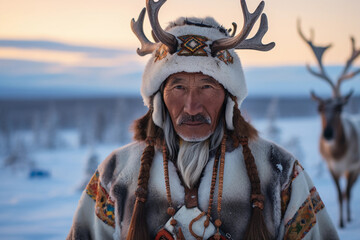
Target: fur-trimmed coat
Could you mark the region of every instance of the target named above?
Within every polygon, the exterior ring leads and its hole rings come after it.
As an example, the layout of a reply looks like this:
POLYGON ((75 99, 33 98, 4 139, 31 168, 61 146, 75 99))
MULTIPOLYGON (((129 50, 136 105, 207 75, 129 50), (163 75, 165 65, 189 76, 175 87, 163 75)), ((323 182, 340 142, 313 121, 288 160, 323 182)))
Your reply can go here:
MULTIPOLYGON (((271 142, 259 138, 255 141, 250 141, 249 146, 255 159, 261 182, 261 189, 265 199, 264 210, 265 222, 274 239, 338 239, 337 233, 329 217, 325 207, 311 180, 299 163, 293 156, 278 146, 271 142)), ((134 142, 114 151, 107 159, 102 162, 81 197, 68 238, 68 240, 82 239, 126 239, 135 200, 135 193, 140 165, 140 159, 145 146, 144 142, 134 142)), ((241 144, 238 148, 227 151, 225 157, 224 184, 221 215, 222 223, 221 230, 233 239, 242 239, 246 230, 251 212, 250 199, 250 182, 248 178, 243 157, 241 144)), ((146 203, 148 228, 152 239, 168 220, 169 216, 166 211, 168 207, 164 177, 162 152, 156 150, 151 169, 148 190, 148 199, 146 203)), ((214 157, 211 157, 201 177, 198 193, 199 208, 204 211, 208 210, 209 195, 214 157)), ((169 167, 170 184, 173 206, 180 207, 184 205, 184 189, 178 176, 174 165, 170 160, 169 167)), ((212 216, 216 218, 217 188, 215 191, 212 216)))

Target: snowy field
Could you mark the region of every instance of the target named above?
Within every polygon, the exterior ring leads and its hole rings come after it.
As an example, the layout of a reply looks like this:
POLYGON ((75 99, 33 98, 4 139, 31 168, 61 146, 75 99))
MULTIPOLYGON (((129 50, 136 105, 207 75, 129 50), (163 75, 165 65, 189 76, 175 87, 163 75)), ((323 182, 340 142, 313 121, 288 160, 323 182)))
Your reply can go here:
MULTIPOLYGON (((79 189, 85 176, 86 157, 89 152, 88 148, 75 147, 59 150, 35 152, 31 156, 36 165, 49 172, 51 176, 47 178, 29 178, 29 172, 23 171, 15 171, 9 168, 0 167, 0 239, 7 240, 22 240, 26 239, 47 240, 60 240, 65 239, 71 225, 74 212, 81 194, 79 189)), ((268 135, 269 122, 265 120, 258 120, 253 122, 262 135, 270 137, 293 152, 299 159, 301 163, 311 176, 324 202, 335 225, 338 225, 338 210, 337 197, 334 185, 326 166, 322 160, 318 151, 318 139, 320 128, 320 119, 316 117, 299 119, 277 119, 273 124, 278 130, 276 134, 268 135)), ((351 240, 360 238, 360 185, 358 180, 353 189, 352 210, 353 221, 347 224, 345 228, 338 231, 341 239, 351 240)), ((96 148, 100 159, 104 159, 117 146, 103 145, 96 148)))

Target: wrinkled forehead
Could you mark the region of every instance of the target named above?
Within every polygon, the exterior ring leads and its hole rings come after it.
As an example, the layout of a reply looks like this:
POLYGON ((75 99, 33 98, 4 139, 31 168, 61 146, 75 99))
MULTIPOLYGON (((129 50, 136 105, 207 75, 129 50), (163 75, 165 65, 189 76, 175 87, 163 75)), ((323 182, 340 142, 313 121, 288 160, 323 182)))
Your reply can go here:
POLYGON ((172 85, 181 84, 188 84, 190 83, 194 85, 204 85, 208 84, 213 85, 217 87, 221 87, 224 91, 225 89, 221 83, 212 77, 208 75, 204 74, 200 72, 188 73, 190 72, 178 72, 180 73, 171 74, 164 82, 163 87, 174 86, 172 85))

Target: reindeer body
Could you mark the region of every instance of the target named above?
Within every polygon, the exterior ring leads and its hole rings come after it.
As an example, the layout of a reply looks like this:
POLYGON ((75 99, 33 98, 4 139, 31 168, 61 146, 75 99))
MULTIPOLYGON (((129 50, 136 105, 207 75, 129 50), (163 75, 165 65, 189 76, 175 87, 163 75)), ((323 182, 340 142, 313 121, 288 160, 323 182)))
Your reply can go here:
POLYGON ((320 138, 320 150, 321 154, 326 161, 331 172, 337 176, 341 177, 345 175, 349 172, 351 172, 359 174, 360 170, 360 127, 360 120, 355 120, 348 117, 343 116, 339 118, 339 122, 336 130, 334 139, 328 140, 324 136, 324 130, 327 127, 323 125, 323 132, 320 138))
POLYGON ((311 74, 323 80, 329 84, 333 90, 333 94, 332 98, 325 100, 315 95, 315 93, 311 91, 311 97, 319 103, 318 108, 322 121, 322 134, 320 138, 320 151, 328 166, 337 188, 340 212, 339 224, 340 228, 344 227, 343 214, 343 203, 344 197, 347 201, 347 220, 351 221, 350 210, 351 190, 360 172, 360 118, 346 117, 342 115, 343 106, 346 105, 353 92, 353 91, 344 96, 341 95, 340 86, 344 81, 352 78, 356 75, 360 73, 360 68, 354 71, 350 71, 353 62, 360 54, 360 49, 355 49, 355 40, 351 37, 352 49, 350 57, 347 61, 343 70, 336 82, 332 81, 326 72, 322 62, 323 53, 332 46, 330 45, 323 47, 314 45, 312 40, 313 36, 308 40, 301 31, 299 24, 298 31, 301 37, 309 46, 312 50, 317 60, 319 67, 319 71, 316 71, 307 65, 307 68, 311 74), (339 181, 343 176, 347 179, 347 183, 345 195, 342 192, 339 181))
POLYGON ((337 187, 340 212, 339 226, 344 228, 343 213, 343 201, 345 196, 347 204, 347 221, 351 220, 350 202, 351 196, 351 190, 360 172, 360 119, 356 120, 348 117, 341 117, 335 122, 337 123, 334 129, 334 138, 329 140, 324 137, 328 125, 325 125, 323 120, 323 132, 320 138, 320 151, 327 164, 337 187), (341 177, 345 177, 347 180, 345 195, 342 192, 339 181, 341 177))

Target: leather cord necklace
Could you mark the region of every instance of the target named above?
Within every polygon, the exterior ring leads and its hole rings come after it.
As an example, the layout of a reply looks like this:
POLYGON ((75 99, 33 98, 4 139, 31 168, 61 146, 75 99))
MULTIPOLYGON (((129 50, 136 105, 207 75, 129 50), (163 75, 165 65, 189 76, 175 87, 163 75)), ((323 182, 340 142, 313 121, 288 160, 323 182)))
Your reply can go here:
MULTIPOLYGON (((216 240, 220 240, 221 236, 220 231, 220 227, 222 223, 220 219, 221 217, 221 207, 223 188, 224 170, 225 162, 226 140, 226 135, 224 134, 220 147, 217 149, 216 154, 214 161, 210 192, 208 209, 207 213, 203 212, 191 221, 189 225, 189 232, 198 240, 202 240, 205 233, 205 229, 209 226, 210 222, 210 217, 215 189, 218 169, 219 163, 219 157, 220 159, 219 182, 218 190, 217 209, 217 219, 215 220, 216 232, 213 238, 216 240), (193 223, 194 223, 204 216, 206 215, 206 219, 204 223, 204 229, 203 236, 199 236, 193 231, 192 227, 193 223)), ((171 192, 169 180, 168 162, 169 160, 166 145, 167 144, 163 143, 163 162, 164 172, 166 191, 167 200, 169 206, 167 210, 167 214, 171 216, 170 224, 174 227, 174 231, 177 224, 176 218, 175 220, 174 216, 176 211, 173 205, 171 197, 171 192)), ((184 239, 180 227, 179 231, 174 233, 178 239, 184 239)))

